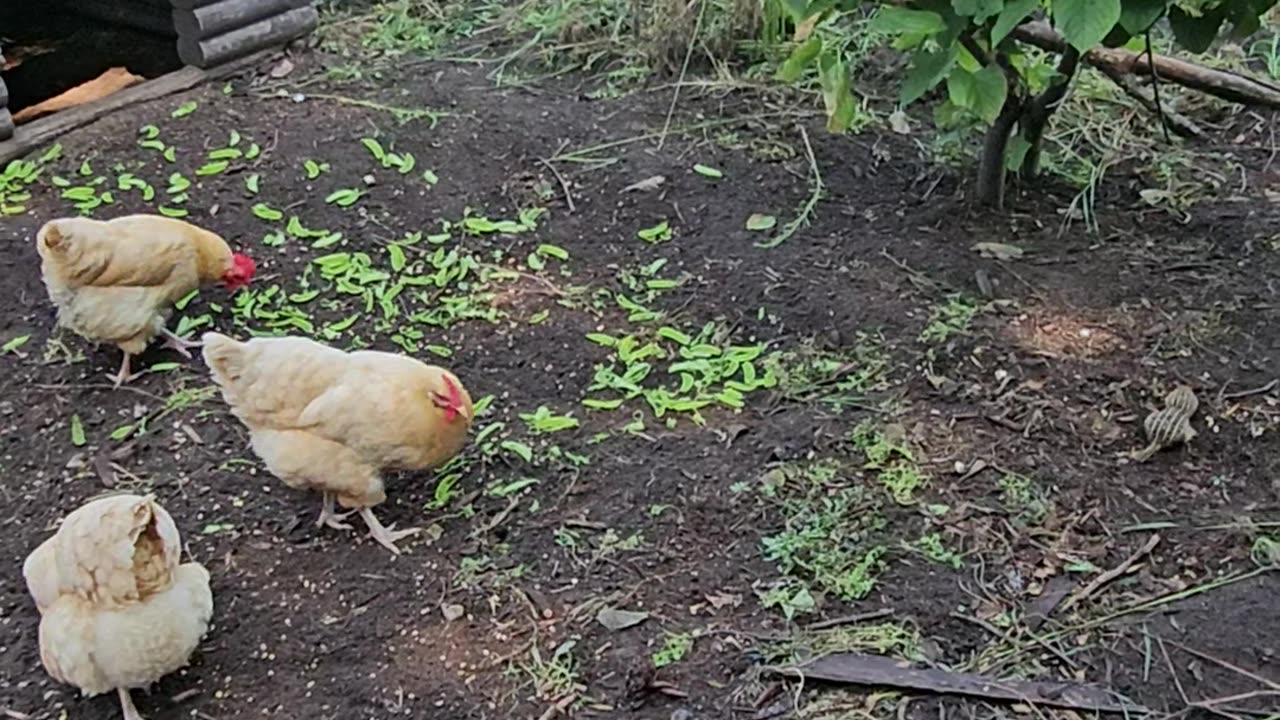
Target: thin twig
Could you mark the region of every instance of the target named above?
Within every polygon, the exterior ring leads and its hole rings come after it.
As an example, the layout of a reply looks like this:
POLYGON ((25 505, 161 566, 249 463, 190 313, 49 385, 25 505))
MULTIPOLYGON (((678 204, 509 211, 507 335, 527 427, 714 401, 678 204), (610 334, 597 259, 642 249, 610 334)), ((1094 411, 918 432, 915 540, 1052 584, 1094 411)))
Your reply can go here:
POLYGON ((896 611, 890 607, 879 610, 838 617, 809 624, 803 628, 807 631, 813 631, 827 629, 843 625, 854 624, 893 615, 896 611))
POLYGON ((673 92, 673 96, 667 113, 657 146, 658 151, 662 149, 680 96, 680 91, 688 70, 693 50, 696 45, 708 1, 704 0, 699 4, 699 11, 686 52, 677 84, 673 92))
POLYGON ((1160 535, 1156 534, 1151 536, 1147 542, 1119 565, 1111 570, 1101 573, 1083 588, 1064 602, 1060 609, 1064 612, 1085 599, 1102 587, 1113 580, 1123 575, 1140 559, 1151 552, 1161 540, 1160 535))
POLYGON ((569 212, 572 213, 576 210, 575 205, 570 188, 566 180, 560 172, 546 159, 542 158, 538 158, 539 162, 552 172, 559 183, 565 196, 569 212))
POLYGON ((807 131, 803 125, 798 125, 803 140, 813 179, 811 195, 808 199, 795 219, 786 224, 778 235, 766 241, 756 243, 756 247, 768 249, 776 247, 791 238, 799 229, 803 225, 808 223, 814 211, 824 192, 825 187, 807 131))
POLYGON ((1280 385, 1280 380, 1274 379, 1260 387, 1251 389, 1222 395, 1220 400, 1231 400, 1244 398, 1269 392, 1280 385))

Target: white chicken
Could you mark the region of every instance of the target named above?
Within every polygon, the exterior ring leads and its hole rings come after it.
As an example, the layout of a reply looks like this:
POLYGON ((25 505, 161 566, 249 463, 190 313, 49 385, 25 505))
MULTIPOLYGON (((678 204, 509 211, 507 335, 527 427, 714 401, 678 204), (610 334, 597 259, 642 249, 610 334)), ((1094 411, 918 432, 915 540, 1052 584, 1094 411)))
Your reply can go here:
POLYGON ((22 572, 40 613, 39 642, 42 663, 52 678, 79 688, 87 697, 117 691, 125 720, 143 720, 130 698, 130 689, 145 688, 166 675, 185 666, 208 628, 213 608, 208 571, 196 562, 180 564, 181 540, 172 518, 151 496, 115 495, 92 500, 68 515, 57 532, 27 556, 22 572))

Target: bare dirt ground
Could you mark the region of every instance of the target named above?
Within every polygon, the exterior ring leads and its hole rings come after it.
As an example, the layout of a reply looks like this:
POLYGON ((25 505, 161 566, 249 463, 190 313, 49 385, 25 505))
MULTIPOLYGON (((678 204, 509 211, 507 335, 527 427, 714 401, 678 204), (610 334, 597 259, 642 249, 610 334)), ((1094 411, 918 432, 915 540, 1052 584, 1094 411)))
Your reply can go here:
MULTIPOLYGON (((1261 126, 1222 146, 1244 170, 1242 189, 1181 219, 1136 201, 1137 181, 1113 174, 1097 206, 1100 233, 1062 224, 1073 190, 1050 188, 1012 198, 1007 215, 973 214, 961 195, 968 176, 927 162, 912 138, 877 131, 831 138, 808 107, 762 109, 749 98, 687 99, 662 136, 668 92, 589 101, 569 84, 502 90, 469 65, 422 64, 360 94, 314 86, 295 99, 264 99, 238 81, 127 110, 68 136, 2 226, 0 431, 3 504, 0 546, 0 708, 13 718, 116 718, 115 698, 82 699, 43 674, 20 562, 70 509, 107 489, 156 492, 214 578, 215 624, 190 667, 138 699, 148 718, 555 718, 702 718, 781 718, 796 699, 768 667, 832 651, 876 652, 948 668, 1102 683, 1162 714, 1204 714, 1195 701, 1262 691, 1279 679, 1280 589, 1266 537, 1277 527, 1277 292, 1279 210, 1261 191, 1276 180, 1261 126), (493 396, 462 462, 439 474, 395 477, 383 521, 429 528, 397 559, 358 534, 313 528, 319 498, 292 492, 264 473, 200 365, 156 349, 142 359, 154 372, 119 392, 104 382, 119 354, 56 332, 31 240, 40 224, 110 192, 94 217, 178 207, 260 260, 259 282, 238 300, 209 290, 176 312, 171 328, 310 334, 339 346, 400 350, 453 367, 477 399, 493 396), (1200 395, 1196 440, 1139 465, 1124 454, 1143 445, 1142 418, 1180 381, 1200 395), (773 249, 756 246, 783 231, 812 195, 808 141, 825 190, 808 223, 773 249), (1022 257, 992 258, 973 249, 977 242, 1016 245, 1022 257), (813 622, 884 609, 876 619, 814 628, 813 622), (777 217, 772 229, 747 230, 753 213, 777 217), (444 115, 418 117, 388 108, 430 108, 444 115), (620 378, 650 391, 627 400, 620 378), (1131 559, 1119 577, 1091 582, 1131 559), (626 189, 660 175, 657 187, 626 189)), ((980 701, 953 701, 808 685, 801 717, 1004 713, 980 701)), ((1274 713, 1274 686, 1233 706, 1274 713)))

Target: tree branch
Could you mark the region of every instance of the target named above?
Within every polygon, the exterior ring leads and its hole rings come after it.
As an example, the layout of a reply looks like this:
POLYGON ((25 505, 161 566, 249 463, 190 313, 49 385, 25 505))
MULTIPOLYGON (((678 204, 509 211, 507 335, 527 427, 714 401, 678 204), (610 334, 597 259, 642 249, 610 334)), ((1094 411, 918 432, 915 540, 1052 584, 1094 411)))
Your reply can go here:
MULTIPOLYGON (((1120 75, 1151 75, 1154 69, 1161 79, 1235 103, 1280 108, 1280 86, 1238 73, 1210 68, 1170 57, 1155 55, 1149 59, 1140 54, 1125 50, 1097 47, 1084 54, 1084 61, 1113 78, 1120 75)), ((1019 26, 1011 32, 1011 36, 1020 41, 1052 52, 1065 53, 1068 45, 1063 37, 1043 21, 1032 21, 1019 26)))
POLYGON ((1033 177, 1038 170, 1043 136, 1050 117, 1065 97, 1078 67, 1081 57, 1080 53, 1072 46, 1067 46, 1061 55, 1056 75, 1044 92, 1027 102, 1019 122, 1021 134, 1030 146, 1024 158, 1020 171, 1023 177, 1033 177))

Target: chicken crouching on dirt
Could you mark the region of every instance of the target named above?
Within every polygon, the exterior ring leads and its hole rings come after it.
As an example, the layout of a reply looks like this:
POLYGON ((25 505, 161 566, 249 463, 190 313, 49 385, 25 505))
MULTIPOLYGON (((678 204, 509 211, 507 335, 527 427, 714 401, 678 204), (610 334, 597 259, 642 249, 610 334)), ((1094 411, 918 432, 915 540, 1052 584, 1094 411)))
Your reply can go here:
POLYGON ((195 343, 185 341, 164 326, 174 303, 197 289, 221 282, 231 293, 250 282, 256 269, 253 259, 233 252, 220 236, 183 221, 156 215, 138 214, 102 221, 85 218, 52 219, 38 231, 36 241, 43 279, 52 302, 58 307, 58 324, 91 341, 116 344, 125 354, 119 372, 112 377, 116 387, 138 376, 130 373, 131 356, 141 354, 158 334, 165 338, 165 344, 189 359, 195 343))
POLYGON ((209 626, 213 608, 208 571, 198 563, 180 564, 181 538, 171 517, 151 496, 121 495, 94 499, 68 515, 57 532, 34 550, 23 563, 23 577, 40 613, 39 646, 42 664, 53 679, 78 687, 88 697, 116 690, 126 720, 143 720, 131 701, 130 689, 144 688, 186 665, 209 626))
POLYGON ((343 520, 352 513, 335 513, 334 502, 355 510, 365 522, 373 539, 398 555, 396 541, 420 531, 416 528, 397 530, 382 525, 370 509, 386 500, 382 470, 422 470, 439 467, 462 450, 473 419, 472 399, 457 377, 447 370, 402 355, 373 351, 345 352, 299 337, 256 338, 241 342, 217 333, 206 333, 203 338, 205 359, 232 412, 249 429, 252 448, 272 473, 290 487, 321 491, 324 503, 316 526, 351 529, 343 520))

